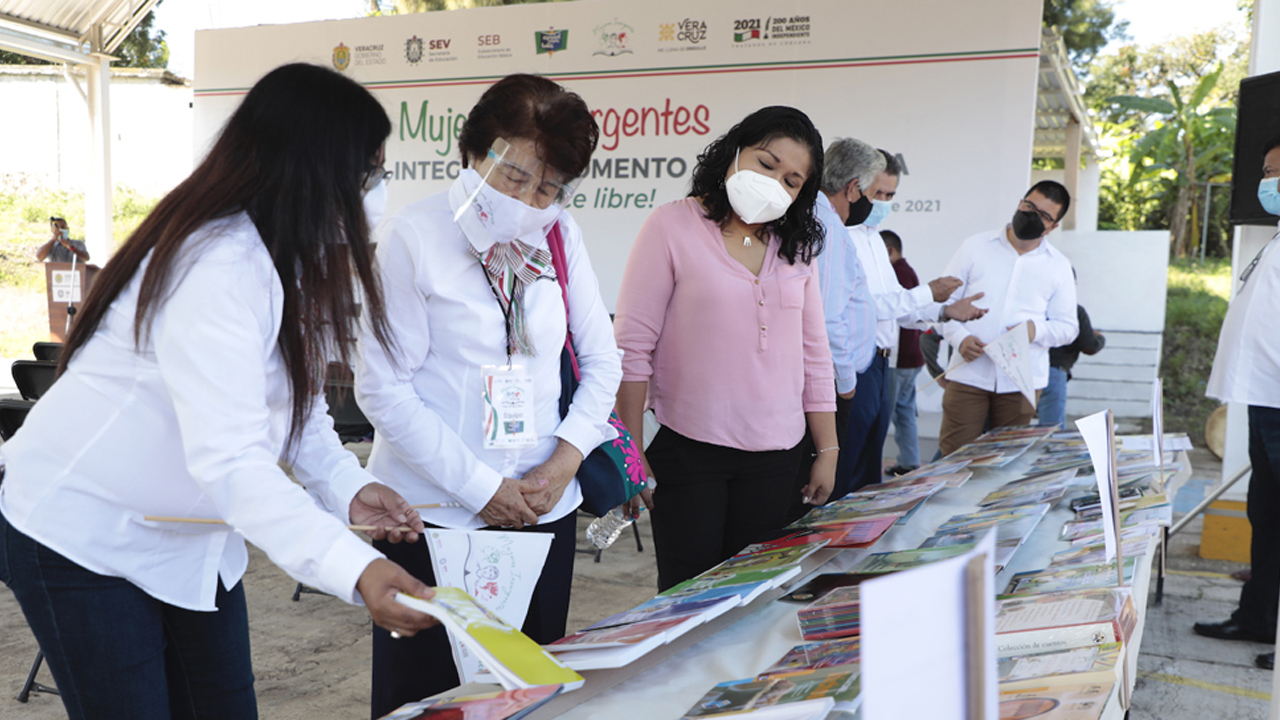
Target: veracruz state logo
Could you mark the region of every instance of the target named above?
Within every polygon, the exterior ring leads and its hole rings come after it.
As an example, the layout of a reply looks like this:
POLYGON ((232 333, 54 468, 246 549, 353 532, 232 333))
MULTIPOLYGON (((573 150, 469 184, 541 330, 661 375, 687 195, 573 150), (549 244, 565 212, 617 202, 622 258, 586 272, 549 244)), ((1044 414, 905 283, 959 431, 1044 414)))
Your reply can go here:
POLYGON ((553 27, 546 31, 535 31, 536 54, 551 54, 562 51, 567 50, 567 43, 568 29, 556 29, 553 27))
POLYGON ((333 50, 332 61, 335 68, 340 71, 345 71, 350 64, 351 58, 351 49, 340 42, 333 50))
POLYGON ((622 54, 629 54, 633 52, 628 46, 633 33, 633 27, 616 20, 604 24, 594 29, 598 44, 598 48, 592 55, 616 56, 622 54))
POLYGON ((424 49, 424 40, 415 35, 405 41, 405 56, 408 63, 412 65, 417 65, 423 59, 424 49))

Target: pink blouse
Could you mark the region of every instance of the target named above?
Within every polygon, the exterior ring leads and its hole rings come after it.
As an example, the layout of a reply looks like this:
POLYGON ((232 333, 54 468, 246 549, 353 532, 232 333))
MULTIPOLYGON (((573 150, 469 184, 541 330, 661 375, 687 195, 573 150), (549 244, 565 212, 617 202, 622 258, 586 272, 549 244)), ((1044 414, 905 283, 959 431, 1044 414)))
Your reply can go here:
POLYGON ((750 451, 789 449, 799 443, 805 431, 805 412, 835 412, 834 372, 824 321, 818 275, 809 264, 789 264, 777 255, 778 238, 771 238, 761 273, 757 277, 728 254, 718 226, 706 218, 697 199, 688 198, 661 206, 649 216, 636 239, 624 273, 615 320, 616 343, 623 351, 623 381, 649 381, 648 400, 660 423, 694 440, 750 451))

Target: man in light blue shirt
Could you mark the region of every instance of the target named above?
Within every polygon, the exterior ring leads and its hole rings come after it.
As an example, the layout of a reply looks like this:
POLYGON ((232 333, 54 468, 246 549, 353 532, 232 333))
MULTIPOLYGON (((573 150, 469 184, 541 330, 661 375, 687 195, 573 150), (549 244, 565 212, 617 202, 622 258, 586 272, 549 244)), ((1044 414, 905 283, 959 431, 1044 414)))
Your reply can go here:
MULTIPOLYGON (((824 228, 824 240, 822 252, 814 259, 818 272, 823 301, 826 328, 833 361, 837 395, 836 425, 838 437, 843 444, 848 429, 851 403, 855 393, 858 375, 869 368, 875 352, 876 312, 865 273, 844 223, 826 194, 819 191, 813 212, 824 228)), ((796 478, 797 490, 787 521, 793 521, 804 515, 811 507, 801 501, 802 490, 809 482, 810 467, 817 452, 831 450, 814 446, 807 431, 802 446, 802 463, 796 478)))

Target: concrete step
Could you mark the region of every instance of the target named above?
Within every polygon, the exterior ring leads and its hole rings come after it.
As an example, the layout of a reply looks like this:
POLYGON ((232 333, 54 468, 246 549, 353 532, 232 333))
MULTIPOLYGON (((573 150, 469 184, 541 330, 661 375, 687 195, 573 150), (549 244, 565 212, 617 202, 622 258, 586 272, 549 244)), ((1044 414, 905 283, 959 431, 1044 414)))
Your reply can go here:
POLYGON ((1095 356, 1081 355, 1077 363, 1077 367, 1093 364, 1124 365, 1141 365, 1157 366, 1161 355, 1157 349, 1129 347, 1114 347, 1109 344, 1095 356))
POLYGON ((1076 365, 1072 370, 1072 383, 1085 380, 1114 381, 1154 382, 1157 375, 1155 365, 1122 365, 1101 363, 1081 364, 1076 365))
POLYGON ((1068 398, 1092 398, 1117 401, 1138 400, 1148 403, 1151 395, 1152 381, 1107 380, 1098 379, 1078 379, 1068 383, 1068 398))
POLYGON ((1143 333, 1095 328, 1106 336, 1107 345, 1103 352, 1114 347, 1130 347, 1135 348, 1158 349, 1162 343, 1162 333, 1143 333))
POLYGON ((1067 412, 1068 416, 1081 416, 1093 414, 1110 408, 1116 417, 1135 418, 1150 417, 1150 404, 1149 399, 1139 400, 1115 400, 1088 398, 1074 398, 1068 397, 1067 412))

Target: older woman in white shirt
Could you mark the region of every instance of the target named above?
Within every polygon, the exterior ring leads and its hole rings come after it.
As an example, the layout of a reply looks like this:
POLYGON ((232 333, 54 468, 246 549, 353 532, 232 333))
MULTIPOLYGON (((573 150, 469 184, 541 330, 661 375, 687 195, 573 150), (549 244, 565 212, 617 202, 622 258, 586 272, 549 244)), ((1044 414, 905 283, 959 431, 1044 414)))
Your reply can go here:
MULTIPOLYGON (((409 635, 435 622, 394 602, 396 591, 431 591, 351 533, 344 523, 410 528, 413 541, 424 525, 403 499, 365 473, 333 432, 322 397, 326 352, 336 348, 344 360, 356 332, 354 273, 379 344, 391 342, 367 237, 385 196, 382 146, 391 124, 375 98, 356 83, 321 67, 288 64, 267 74, 248 94, 201 165, 159 204, 100 274, 64 348, 62 374, 2 452, 6 476, 0 488, 0 578, 12 588, 39 642, 71 718, 256 718, 243 587, 247 538, 296 578, 351 602, 365 602, 376 622, 409 635), (150 515, 222 519, 226 525, 173 523, 147 519, 150 515), (291 463, 301 487, 280 470, 281 460, 291 463)), ((399 540, 401 532, 380 530, 374 537, 399 540)))
MULTIPOLYGON (((377 431, 368 469, 414 504, 452 503, 457 506, 423 511, 429 525, 459 529, 502 527, 555 534, 522 630, 538 642, 549 643, 565 633, 574 552, 575 514, 582 497, 575 476, 583 456, 617 434, 607 423, 622 372, 610 321, 577 224, 563 208, 596 145, 599 130, 581 98, 543 77, 513 74, 490 87, 469 114, 459 139, 465 169, 449 190, 409 206, 389 223, 379 242, 378 255, 396 347, 392 352, 365 336, 356 373, 356 398, 377 431), (568 324, 581 369, 581 381, 562 420, 559 408, 561 393, 560 356, 566 340, 566 307, 548 248, 557 232, 562 239, 567 263, 568 324), (521 390, 522 415, 488 414, 482 391, 495 383, 521 390)), ((407 640, 374 631, 372 717, 380 716, 407 702, 453 687, 459 682, 443 627, 407 640)), ((375 544, 427 584, 435 582, 426 548, 375 544)))

